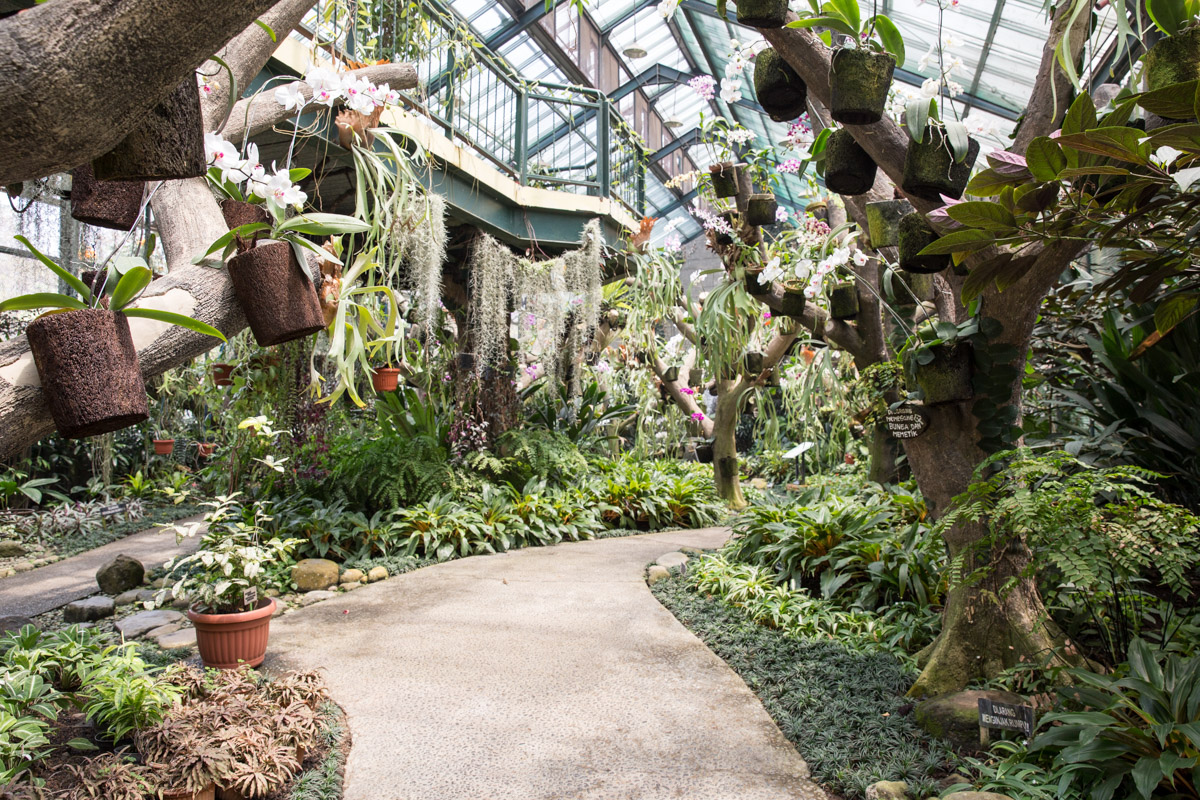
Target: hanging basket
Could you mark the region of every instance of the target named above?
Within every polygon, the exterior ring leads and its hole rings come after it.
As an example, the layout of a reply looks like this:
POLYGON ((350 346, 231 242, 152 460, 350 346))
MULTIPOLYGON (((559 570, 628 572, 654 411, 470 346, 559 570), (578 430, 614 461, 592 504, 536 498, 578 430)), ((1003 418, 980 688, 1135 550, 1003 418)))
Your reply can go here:
POLYGON ((456 363, 458 370, 464 373, 471 373, 475 371, 476 365, 475 355, 471 353, 461 353, 456 356, 456 363))
POLYGON ((398 387, 401 370, 397 368, 386 367, 382 367, 372 371, 371 379, 374 391, 378 393, 383 393, 395 391, 398 387))
POLYGON ((84 165, 71 170, 72 186, 70 194, 72 218, 85 224, 125 231, 131 230, 139 220, 145 185, 143 181, 111 181, 101 182, 96 179, 91 165, 84 165))
POLYGON ((953 344, 936 345, 928 349, 933 354, 933 360, 927 364, 914 364, 913 373, 917 383, 923 392, 925 406, 970 400, 974 394, 972 386, 973 360, 973 352, 970 343, 961 341, 953 344))
POLYGON ((872 248, 890 247, 898 245, 900 220, 906 215, 913 212, 915 208, 906 200, 899 199, 894 200, 866 203, 865 208, 870 244, 872 248))
POLYGON ((267 347, 306 337, 323 329, 325 325, 317 295, 309 276, 302 269, 291 246, 283 242, 274 242, 255 247, 230 259, 228 269, 234 292, 258 344, 267 347))
POLYGON ((803 288, 784 285, 785 291, 782 298, 781 305, 781 313, 786 316, 796 319, 800 319, 806 306, 807 299, 803 292, 803 288))
POLYGON ((855 283, 851 281, 838 284, 831 290, 829 296, 830 316, 835 320, 850 320, 855 319, 859 311, 859 300, 855 283))
POLYGON ((832 53, 830 76, 832 94, 830 108, 831 118, 844 124, 865 125, 879 122, 883 116, 895 66, 895 60, 891 55, 858 48, 839 48, 832 53))
MULTIPOLYGON (((256 223, 270 224, 271 219, 268 212, 263 206, 241 201, 225 198, 219 203, 227 228, 232 229, 246 225, 256 223)), ((267 232, 261 231, 252 235, 248 238, 236 237, 237 253, 243 253, 253 248, 259 239, 263 237, 267 232)))
POLYGON ((1149 92, 1200 79, 1200 27, 1192 26, 1176 35, 1161 39, 1150 48, 1144 59, 1146 87, 1149 92))
POLYGON ((757 374, 761 373, 763 369, 764 357, 762 352, 758 351, 750 351, 745 354, 744 363, 745 371, 749 374, 757 374))
POLYGON ((748 293, 752 295, 761 295, 770 294, 772 289, 771 284, 760 280, 761 270, 746 270, 744 277, 745 288, 748 293))
POLYGON ((214 455, 216 447, 216 443, 198 442, 196 443, 198 457, 209 458, 214 455))
POLYGON ((711 464, 714 458, 713 445, 710 443, 703 443, 697 445, 695 449, 697 461, 703 464, 711 464))
POLYGON ((934 282, 932 274, 893 270, 891 273, 893 301, 895 306, 899 308, 913 308, 919 303, 932 300, 934 292, 934 282))
POLYGON ((58 431, 64 438, 81 438, 123 429, 146 420, 149 416, 145 387, 127 318, 122 314, 96 308, 42 315, 28 325, 27 334, 46 401, 58 431))
POLYGON ((796 119, 806 111, 807 86, 790 65, 772 48, 766 48, 755 57, 754 76, 755 93, 759 103, 772 119, 779 122, 787 122, 796 119))
POLYGON ((764 193, 766 194, 751 194, 747 201, 746 216, 748 224, 758 226, 775 224, 778 205, 774 194, 764 193))
POLYGON ((155 454, 161 456, 169 456, 174 452, 175 439, 153 439, 153 445, 155 454))
POLYGON ((739 24, 750 27, 759 28, 782 28, 787 21, 788 5, 787 0, 737 0, 737 20, 739 24))
POLYGON ((111 151, 93 161, 96 177, 101 180, 171 180, 205 176, 207 169, 200 96, 195 75, 190 71, 183 82, 161 102, 150 110, 137 127, 111 151))
MULTIPOLYGON (((732 245, 735 241, 732 233, 717 232, 715 235, 716 244, 725 246, 732 245)), ((727 223, 732 230, 736 230, 737 226, 734 212, 725 212, 720 215, 723 220, 727 223)))
POLYGON ((732 162, 722 162, 709 167, 711 181, 713 186, 714 193, 717 198, 724 198, 735 197, 738 193, 738 168, 732 162))
POLYGON ((970 177, 971 169, 979 153, 980 147, 979 142, 973 138, 969 138, 968 154, 962 162, 955 161, 944 129, 938 125, 926 126, 922 143, 910 139, 904 162, 901 188, 907 193, 923 199, 939 202, 942 194, 957 200, 961 197, 970 177))
POLYGON ((662 379, 664 383, 672 383, 678 380, 679 376, 679 368, 673 366, 666 369, 663 374, 662 379))
POLYGON ((876 177, 877 165, 846 128, 835 130, 826 142, 824 181, 829 190, 841 195, 852 196, 864 194, 872 188, 876 177))
POLYGON ((919 255, 920 251, 938 239, 938 235, 921 214, 914 212, 906 215, 900 220, 898 233, 899 265, 903 270, 912 273, 932 274, 940 272, 951 266, 951 255, 919 255))
POLYGON ((233 386, 233 380, 232 376, 234 369, 234 365, 227 363, 214 363, 212 366, 212 375, 215 386, 222 387, 233 386))

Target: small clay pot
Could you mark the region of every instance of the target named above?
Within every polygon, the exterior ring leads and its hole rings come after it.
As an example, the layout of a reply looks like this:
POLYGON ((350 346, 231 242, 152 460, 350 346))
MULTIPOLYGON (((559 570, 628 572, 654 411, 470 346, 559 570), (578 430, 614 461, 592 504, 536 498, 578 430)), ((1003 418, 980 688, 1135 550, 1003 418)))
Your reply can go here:
POLYGON ((781 313, 786 316, 796 319, 800 319, 806 306, 807 299, 802 290, 786 288, 781 303, 781 313))
POLYGON ((923 392, 925 405, 932 405, 970 400, 974 394, 972 386, 973 352, 969 342, 957 342, 953 344, 940 344, 929 348, 934 358, 929 364, 916 364, 913 368, 913 373, 917 383, 923 392))
POLYGON ((980 151, 979 141, 969 137, 968 154, 962 162, 955 161, 949 142, 943 128, 937 124, 926 127, 923 139, 920 143, 910 139, 904 162, 901 187, 907 194, 933 201, 940 201, 942 194, 957 200, 961 197, 969 180, 972 167, 980 151))
POLYGON ((234 382, 232 376, 235 367, 231 364, 225 363, 214 363, 212 366, 212 372, 214 384, 219 387, 225 387, 232 386, 234 382))
POLYGON ((149 416, 145 387, 126 316, 102 309, 85 309, 42 315, 27 325, 27 336, 41 382, 43 393, 58 432, 66 438, 81 438, 123 429, 146 420, 149 416))
POLYGON ((713 447, 712 443, 705 443, 703 444, 698 444, 695 449, 697 461, 704 464, 711 464, 714 458, 713 447))
POLYGON ((921 214, 914 212, 904 216, 900 221, 898 234, 899 266, 906 272, 928 274, 940 272, 951 266, 952 259, 950 255, 919 255, 920 251, 937 240, 939 236, 921 214))
POLYGON ((897 246, 899 239, 900 221, 904 216, 913 212, 915 208, 906 200, 898 199, 868 203, 864 206, 870 243, 871 247, 877 249, 883 247, 897 246))
MULTIPOLYGON (((220 201, 220 207, 226 224, 231 230, 244 225, 259 223, 270 224, 271 220, 268 212, 263 206, 241 201, 226 198, 220 201)), ((259 231, 248 238, 236 237, 237 253, 243 253, 255 246, 258 240, 265 235, 268 231, 259 231)))
POLYGON ((397 368, 385 367, 374 369, 371 376, 373 389, 378 393, 382 393, 395 391, 398 387, 401 370, 397 368))
POLYGON ((755 59, 754 76, 755 93, 759 103, 773 120, 783 122, 794 120, 806 112, 807 86, 790 65, 772 48, 768 48, 758 54, 755 59))
POLYGON ((748 224, 758 226, 775 224, 778 205, 774 195, 767 193, 750 195, 747 201, 746 218, 748 224))
POLYGON ((275 607, 275 599, 267 597, 261 599, 253 610, 239 613, 217 614, 200 612, 194 607, 186 611, 196 630, 197 644, 204 666, 219 669, 235 669, 243 666, 258 667, 264 659, 269 636, 269 626, 275 607))
POLYGON ((671 383, 677 381, 679 377, 679 368, 673 366, 666 369, 663 374, 662 379, 664 383, 671 383))
POLYGON ((1161 39, 1150 48, 1144 59, 1146 87, 1150 92, 1178 84, 1200 79, 1200 27, 1192 26, 1177 35, 1161 39))
POLYGON ((835 320, 853 320, 859 312, 859 300, 855 283, 850 281, 835 285, 829 294, 830 316, 835 320))
POLYGON ((877 166, 871 157, 857 142, 847 129, 842 128, 832 132, 826 143, 824 180, 828 189, 838 194, 852 196, 864 194, 873 187, 877 171, 877 166))
POLYGON ((738 170, 736 166, 728 161, 713 165, 709 168, 711 180, 716 198, 722 198, 735 197, 738 193, 738 170))
POLYGON ((175 439, 153 439, 154 454, 162 456, 169 456, 174 452, 175 439))
POLYGON ((75 220, 90 225, 125 231, 131 230, 139 221, 145 185, 143 181, 97 181, 91 165, 83 165, 72 170, 71 209, 71 215, 75 220))
POLYGON ((737 0, 737 20, 739 24, 756 28, 782 28, 787 21, 788 5, 787 0, 737 0))
POLYGON ((93 162, 98 180, 171 180, 205 176, 207 169, 199 91, 195 75, 190 71, 180 85, 146 114, 137 127, 110 151, 93 162))
POLYGON ((291 246, 283 242, 274 242, 255 247, 230 259, 228 263, 228 270, 235 294, 258 344, 267 347, 306 337, 323 329, 325 325, 317 295, 310 278, 302 269, 291 246))
POLYGON ((829 113, 833 119, 844 124, 864 125, 880 122, 884 112, 895 66, 895 60, 890 54, 874 52, 859 48, 839 48, 832 54, 830 74, 832 94, 829 113))
POLYGON ((216 443, 205 443, 199 442, 196 444, 198 456, 205 458, 208 458, 214 455, 216 447, 216 443))

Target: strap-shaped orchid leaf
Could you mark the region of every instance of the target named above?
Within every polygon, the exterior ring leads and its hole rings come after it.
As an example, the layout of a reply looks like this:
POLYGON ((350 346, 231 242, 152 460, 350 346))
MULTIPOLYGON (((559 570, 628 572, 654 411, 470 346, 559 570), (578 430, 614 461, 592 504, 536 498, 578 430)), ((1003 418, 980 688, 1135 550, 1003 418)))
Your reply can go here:
POLYGON ((89 308, 86 304, 77 298, 59 293, 33 293, 16 297, 0 302, 0 312, 7 311, 30 310, 48 308, 56 308, 77 310, 89 308))
POLYGON ((85 303, 91 303, 93 296, 91 291, 79 278, 60 266, 38 250, 25 236, 17 235, 14 238, 28 249, 35 258, 53 272, 79 294, 85 303))
POLYGON ((135 308, 129 308, 122 311, 127 317, 144 318, 163 322, 185 328, 192 331, 217 338, 224 342, 227 341, 226 337, 217 329, 205 323, 188 316, 172 312, 157 309, 135 308))

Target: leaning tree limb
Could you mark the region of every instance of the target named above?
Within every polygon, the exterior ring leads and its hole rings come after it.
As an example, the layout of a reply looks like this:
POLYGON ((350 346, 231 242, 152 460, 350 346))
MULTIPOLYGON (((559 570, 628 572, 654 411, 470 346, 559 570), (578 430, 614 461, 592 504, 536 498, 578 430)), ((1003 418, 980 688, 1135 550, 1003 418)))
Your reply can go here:
POLYGON ((278 1, 268 0, 53 0, 0 21, 0 144, 0 185, 68 170, 108 152, 139 124, 144 115, 208 58, 278 1))

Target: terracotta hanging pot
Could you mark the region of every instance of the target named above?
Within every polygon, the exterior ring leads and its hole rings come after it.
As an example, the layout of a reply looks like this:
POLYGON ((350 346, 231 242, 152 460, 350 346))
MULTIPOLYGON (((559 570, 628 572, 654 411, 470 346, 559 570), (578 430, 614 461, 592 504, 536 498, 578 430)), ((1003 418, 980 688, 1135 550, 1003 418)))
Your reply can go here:
POLYGON ((189 72, 184 81, 163 100, 150 110, 135 129, 112 150, 93 161, 96 177, 100 180, 171 180, 205 176, 207 169, 200 96, 195 74, 189 72))
POLYGON ((143 181, 99 181, 95 178, 91 164, 78 167, 71 171, 72 185, 70 196, 72 218, 85 224, 125 231, 131 230, 139 221, 145 185, 143 181))
POLYGON ((910 139, 904 162, 901 187, 908 194, 935 202, 940 201, 942 195, 957 199, 961 198, 970 177, 971 169, 979 153, 980 147, 979 142, 973 138, 969 138, 968 154, 963 161, 955 161, 945 130, 939 125, 926 126, 922 143, 910 139))
POLYGON ((174 452, 175 439, 153 439, 154 453, 160 456, 169 456, 174 452))
POLYGON ((755 57, 754 78, 755 93, 759 103, 773 120, 783 122, 795 120, 806 111, 807 86, 790 65, 772 48, 767 48, 755 57))
POLYGON ((775 196, 769 193, 762 194, 751 194, 747 201, 746 216, 748 224, 758 226, 775 224, 778 205, 775 196))
POLYGON ((723 162, 709 166, 710 176, 716 198, 722 198, 735 197, 738 193, 738 168, 731 162, 723 162))
POLYGON ((840 195, 853 196, 864 194, 873 187, 877 171, 877 165, 847 129, 842 128, 832 132, 826 143, 824 180, 828 189, 840 195))
POLYGON ((225 363, 214 363, 212 366, 212 373, 214 384, 219 387, 226 387, 234 385, 232 375, 235 368, 233 364, 225 363))
POLYGON ((830 113, 833 119, 844 124, 865 125, 880 122, 884 112, 895 66, 895 60, 891 55, 858 48, 840 48, 834 51, 831 59, 830 78, 832 91, 830 113))
POLYGON ((749 27, 760 28, 782 28, 787 21, 788 7, 788 0, 737 0, 737 20, 739 24, 749 27))
POLYGON ((123 429, 149 419, 149 411, 144 384, 127 319, 123 314, 97 309, 86 309, 42 315, 27 326, 27 336, 41 382, 45 399, 59 433, 66 438, 81 438, 123 429))
POLYGON ((865 204, 865 212, 870 243, 871 248, 889 247, 898 245, 900 219, 913 212, 914 208, 907 200, 896 199, 892 200, 875 202, 865 204))
POLYGON ((781 313, 795 319, 800 319, 806 306, 807 299, 803 292, 803 287, 794 287, 785 285, 785 290, 781 304, 781 313))
POLYGON ((900 221, 898 234, 899 266, 907 272, 930 274, 940 272, 951 266, 951 255, 919 255, 920 251, 937 240, 939 236, 921 214, 914 212, 904 216, 900 221))
POLYGON ((398 387, 401 370, 397 368, 385 367, 374 369, 371 376, 373 388, 377 393, 382 393, 395 391, 398 387))
POLYGON ((291 246, 283 242, 272 242, 254 247, 231 258, 228 263, 228 270, 235 294, 258 344, 267 347, 303 338, 324 329, 324 321, 317 295, 311 280, 301 267, 291 246))
POLYGON ((829 296, 830 316, 835 320, 853 320, 859 312, 859 300, 855 283, 851 281, 837 284, 830 292, 829 296))
POLYGON ((925 405, 932 405, 969 400, 974 394, 972 385, 973 365, 973 351, 969 342, 962 341, 952 344, 940 344, 929 348, 934 360, 927 364, 914 364, 913 371, 916 381, 923 393, 925 405))
POLYGON ((219 669, 232 669, 244 666, 258 667, 264 659, 268 641, 270 620, 275 609, 275 599, 267 597, 260 600, 255 609, 245 612, 221 614, 201 613, 194 607, 186 611, 196 630, 197 644, 204 666, 219 669))
POLYGON ((207 458, 211 457, 214 455, 216 447, 215 443, 207 443, 197 442, 197 452, 200 457, 207 458))

